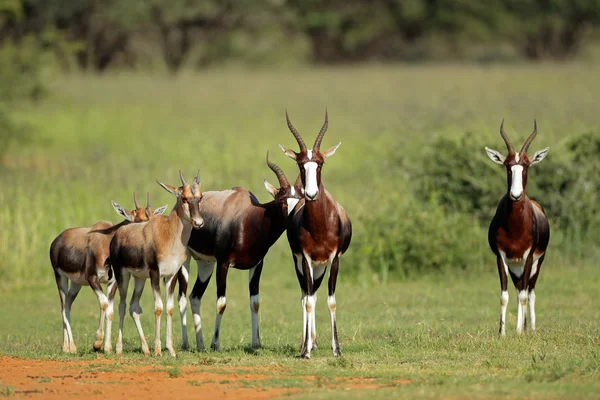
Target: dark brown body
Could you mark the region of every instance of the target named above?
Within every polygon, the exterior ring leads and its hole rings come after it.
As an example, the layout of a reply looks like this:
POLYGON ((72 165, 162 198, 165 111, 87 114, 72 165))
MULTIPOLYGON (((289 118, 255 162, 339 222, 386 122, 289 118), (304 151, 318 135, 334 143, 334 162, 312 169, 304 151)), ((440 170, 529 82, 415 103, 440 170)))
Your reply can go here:
MULTIPOLYGON (((192 232, 188 245, 190 254, 196 261, 198 268, 198 275, 190 296, 190 300, 194 317, 197 349, 203 349, 204 345, 201 327, 200 304, 216 264, 217 312, 214 336, 211 343, 211 349, 218 350, 220 346, 220 322, 226 307, 226 288, 228 271, 230 267, 242 270, 249 270, 249 283, 250 305, 252 316, 252 346, 261 347, 258 325, 259 296, 259 286, 264 258, 270 248, 279 238, 285 229, 287 214, 287 199, 299 196, 299 187, 288 185, 286 180, 275 196, 275 200, 263 204, 250 192, 240 187, 222 191, 205 192, 200 208, 205 224, 203 228, 192 232)), ((180 309, 182 313, 183 336, 184 348, 187 344, 185 313, 185 293, 187 289, 187 274, 182 270, 180 277, 180 309)), ((189 272, 189 259, 184 269, 189 272)))

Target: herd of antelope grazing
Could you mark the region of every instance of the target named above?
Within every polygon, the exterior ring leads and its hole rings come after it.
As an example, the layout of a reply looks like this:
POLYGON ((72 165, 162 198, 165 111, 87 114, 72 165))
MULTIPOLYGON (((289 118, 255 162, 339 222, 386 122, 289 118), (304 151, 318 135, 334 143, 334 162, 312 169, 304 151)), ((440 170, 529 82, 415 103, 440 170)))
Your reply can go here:
MULTIPOLYGON (((252 323, 252 347, 261 347, 258 321, 260 281, 265 255, 285 230, 302 296, 303 327, 300 356, 307 359, 316 347, 315 311, 317 299, 316 294, 329 268, 327 305, 330 313, 333 356, 342 355, 337 332, 335 292, 340 259, 351 243, 352 224, 345 210, 324 187, 321 174, 325 160, 334 154, 342 142, 321 152, 320 146, 328 127, 328 115, 310 150, 285 111, 287 124, 299 147, 299 153, 280 145, 284 153, 295 161, 299 169, 298 177, 292 186, 281 169, 266 156, 266 163, 277 177, 279 189, 264 180, 265 187, 274 199, 268 203, 260 203, 254 194, 240 187, 228 190, 201 192, 200 171, 190 184, 180 171, 181 186, 177 187, 158 182, 160 186, 176 197, 175 205, 169 215, 162 215, 167 206, 152 210, 148 193, 146 207, 141 207, 134 192, 135 210, 129 211, 112 201, 113 208, 125 220, 117 225, 103 220, 89 227, 66 229, 51 243, 50 256, 60 297, 63 328, 63 352, 76 352, 70 322, 71 307, 82 285, 89 285, 100 302, 100 318, 93 349, 112 352, 111 336, 115 294, 119 292, 119 328, 116 347, 118 355, 123 351, 123 330, 130 277, 134 277, 134 289, 129 305, 129 312, 136 326, 144 354, 151 354, 142 329, 140 298, 149 277, 154 299, 155 329, 154 355, 161 355, 161 318, 164 308, 160 288, 161 278, 166 285, 166 348, 172 356, 176 355, 173 342, 172 319, 175 307, 175 286, 179 285, 178 300, 182 329, 182 349, 188 349, 187 326, 187 294, 191 259, 196 261, 197 277, 190 296, 197 350, 204 350, 200 305, 216 265, 216 322, 210 349, 219 350, 221 321, 226 308, 227 275, 229 268, 248 270, 249 303, 252 323), (103 292, 101 284, 107 284, 107 294, 103 292)), ((516 330, 519 335, 525 330, 528 303, 531 329, 535 330, 535 289, 549 240, 549 224, 542 207, 526 195, 527 169, 545 158, 548 148, 538 151, 530 158, 526 153, 538 130, 534 121, 534 130, 519 152, 515 151, 501 123, 500 133, 508 149, 507 156, 486 147, 487 156, 507 169, 507 192, 501 199, 490 225, 488 237, 490 248, 496 256, 501 288, 501 312, 499 334, 505 336, 505 321, 508 301, 507 280, 509 274, 518 292, 518 317, 516 330)))

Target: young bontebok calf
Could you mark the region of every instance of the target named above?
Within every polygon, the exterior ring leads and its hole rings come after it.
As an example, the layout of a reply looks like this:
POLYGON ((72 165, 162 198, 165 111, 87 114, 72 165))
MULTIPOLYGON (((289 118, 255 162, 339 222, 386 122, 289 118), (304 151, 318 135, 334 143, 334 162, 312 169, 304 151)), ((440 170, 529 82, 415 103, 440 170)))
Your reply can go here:
POLYGON ((61 311, 63 322, 63 352, 76 352, 76 347, 72 334, 70 323, 70 315, 71 307, 80 290, 82 285, 89 285, 96 295, 100 304, 100 321, 94 344, 94 350, 100 350, 104 334, 104 321, 108 300, 101 287, 101 283, 106 283, 113 280, 113 271, 105 262, 108 257, 110 241, 117 230, 130 222, 140 222, 148 220, 149 216, 155 214, 160 214, 165 211, 166 206, 159 208, 153 212, 150 206, 149 194, 147 208, 140 206, 134 193, 135 210, 127 211, 119 204, 112 202, 114 209, 126 220, 116 225, 106 221, 100 221, 90 227, 80 227, 67 229, 58 236, 52 243, 50 249, 50 256, 61 301, 61 311))
POLYGON ((496 256, 501 288, 501 312, 499 334, 505 335, 505 318, 509 296, 507 290, 507 277, 509 273, 518 293, 518 314, 516 331, 519 335, 526 329, 527 305, 529 301, 531 330, 535 332, 535 287, 542 265, 549 240, 550 232, 548 221, 542 206, 528 197, 526 191, 528 167, 543 160, 549 148, 538 151, 530 158, 527 153, 530 144, 537 134, 537 127, 534 120, 534 129, 518 153, 514 149, 501 123, 500 133, 506 144, 509 154, 505 157, 497 151, 485 147, 486 151, 491 160, 506 167, 507 173, 507 192, 501 199, 489 228, 488 239, 490 247, 496 256))
MULTIPOLYGON (((196 345, 199 350, 204 349, 200 311, 201 300, 212 275, 216 261, 217 294, 215 331, 211 344, 211 349, 218 350, 220 345, 220 326, 222 317, 226 307, 226 283, 229 267, 249 271, 249 287, 252 328, 252 347, 261 347, 258 323, 259 299, 259 283, 263 266, 263 260, 269 249, 283 233, 288 210, 292 209, 300 198, 300 182, 290 185, 282 170, 267 158, 267 164, 276 175, 280 186, 279 190, 265 180, 264 185, 275 200, 262 205, 252 193, 240 187, 235 187, 230 190, 205 192, 199 209, 205 221, 204 227, 200 230, 192 232, 188 245, 188 250, 197 263, 198 275, 190 297, 196 336, 196 345)), ((182 321, 183 347, 187 349, 186 320, 186 294, 190 259, 188 259, 180 273, 180 296, 179 301, 182 321)))
POLYGON ((304 190, 304 199, 300 201, 288 217, 287 236, 294 258, 297 276, 302 292, 303 322, 303 337, 301 349, 301 357, 310 358, 310 353, 316 343, 316 332, 314 318, 316 302, 316 293, 323 279, 326 268, 330 267, 328 287, 329 291, 328 302, 330 313, 332 336, 332 347, 334 356, 339 356, 341 352, 337 334, 335 289, 339 267, 339 257, 349 248, 352 232, 351 222, 344 209, 323 186, 321 178, 321 169, 326 159, 334 154, 341 142, 325 151, 320 151, 321 142, 328 127, 328 117, 326 112, 325 121, 316 139, 312 149, 308 149, 301 136, 291 123, 286 110, 286 118, 289 129, 296 139, 300 149, 298 153, 280 146, 287 156, 295 160, 299 167, 304 190))
POLYGON ((205 224, 198 209, 202 196, 198 174, 191 185, 187 184, 180 171, 182 186, 178 188, 158 182, 163 188, 177 197, 176 203, 170 215, 152 218, 147 223, 130 225, 119 230, 110 243, 110 260, 117 282, 109 285, 109 305, 107 311, 107 330, 104 350, 109 353, 112 349, 110 341, 114 298, 117 284, 120 293, 119 316, 119 331, 117 345, 117 353, 122 353, 122 335, 128 286, 130 275, 134 276, 135 281, 134 290, 129 310, 137 328, 144 354, 149 355, 149 350, 145 339, 140 320, 142 310, 139 303, 146 279, 150 278, 155 305, 155 334, 154 351, 155 355, 161 355, 160 323, 163 306, 160 291, 160 279, 164 278, 166 285, 166 299, 167 325, 166 346, 172 356, 175 356, 172 338, 172 316, 174 308, 174 287, 177 274, 186 257, 186 248, 192 229, 200 229, 205 224))

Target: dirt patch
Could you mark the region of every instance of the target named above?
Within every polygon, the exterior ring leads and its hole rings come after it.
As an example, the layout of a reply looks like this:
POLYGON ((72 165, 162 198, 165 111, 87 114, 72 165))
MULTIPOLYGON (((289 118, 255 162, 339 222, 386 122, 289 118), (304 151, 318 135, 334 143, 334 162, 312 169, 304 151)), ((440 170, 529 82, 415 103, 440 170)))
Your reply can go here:
MULTIPOLYGON (((148 400, 169 398, 176 399, 194 399, 201 398, 220 399, 228 398, 241 399, 261 399, 285 396, 299 391, 302 382, 313 381, 317 377, 286 377, 280 370, 273 374, 272 368, 219 368, 217 372, 204 371, 192 366, 170 367, 154 365, 136 365, 132 363, 101 359, 93 361, 56 361, 23 359, 0 356, 0 396, 8 396, 44 399, 62 399, 76 396, 91 399, 106 399, 107 394, 112 399, 142 398, 148 400)), ((342 387, 356 389, 372 389, 380 387, 374 380, 366 379, 350 378, 346 380, 338 378, 326 383, 325 387, 342 387)))

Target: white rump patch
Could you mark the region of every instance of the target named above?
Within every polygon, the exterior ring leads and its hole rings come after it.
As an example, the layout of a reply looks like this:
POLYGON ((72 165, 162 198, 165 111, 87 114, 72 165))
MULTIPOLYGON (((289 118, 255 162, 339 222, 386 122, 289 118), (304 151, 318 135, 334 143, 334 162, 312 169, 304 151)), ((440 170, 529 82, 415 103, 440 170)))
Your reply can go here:
POLYGON ((510 194, 515 199, 520 199, 523 193, 523 183, 522 179, 523 173, 523 166, 519 165, 515 165, 511 167, 512 174, 510 194))
POLYGON ((317 168, 318 166, 316 162, 311 161, 304 164, 305 171, 306 175, 306 185, 304 189, 306 194, 310 198, 314 198, 318 194, 317 175, 317 168))

